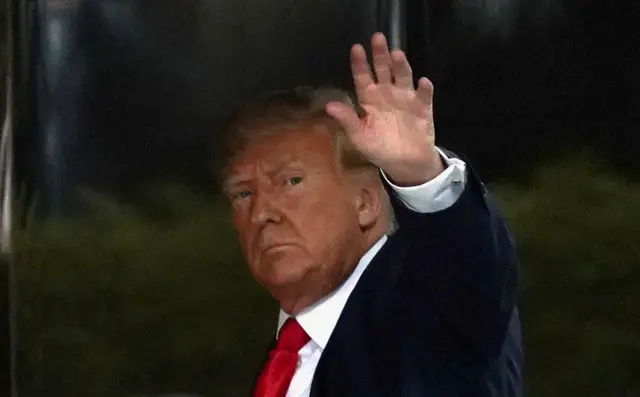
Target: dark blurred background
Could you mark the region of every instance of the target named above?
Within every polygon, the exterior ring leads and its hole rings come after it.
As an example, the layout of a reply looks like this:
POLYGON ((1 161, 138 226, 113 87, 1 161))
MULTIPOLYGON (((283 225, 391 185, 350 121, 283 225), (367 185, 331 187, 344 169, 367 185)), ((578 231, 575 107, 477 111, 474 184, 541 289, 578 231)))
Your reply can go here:
POLYGON ((304 84, 350 84, 348 53, 353 42, 367 43, 373 31, 396 31, 417 76, 429 76, 436 88, 436 123, 440 145, 466 155, 499 197, 517 237, 523 271, 521 301, 527 359, 525 379, 528 396, 640 397, 640 209, 638 173, 640 162, 640 6, 631 1, 489 0, 325 0, 304 2, 289 0, 125 0, 9 0, 2 10, 9 34, 4 39, 2 58, 11 69, 15 108, 12 114, 15 163, 14 242, 9 256, 14 270, 7 280, 7 265, 2 264, 3 297, 14 291, 15 384, 21 396, 138 396, 192 393, 203 396, 245 395, 276 323, 276 306, 252 282, 244 268, 222 204, 211 181, 211 153, 223 120, 235 106, 264 91, 304 84))

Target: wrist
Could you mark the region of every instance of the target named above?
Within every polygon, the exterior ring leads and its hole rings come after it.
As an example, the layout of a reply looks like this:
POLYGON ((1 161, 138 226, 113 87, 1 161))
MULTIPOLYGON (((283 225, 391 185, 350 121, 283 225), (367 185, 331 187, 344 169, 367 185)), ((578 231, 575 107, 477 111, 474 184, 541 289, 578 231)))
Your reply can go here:
POLYGON ((428 162, 389 169, 384 170, 392 183, 400 187, 405 187, 418 186, 426 183, 434 179, 444 171, 447 167, 445 161, 434 148, 436 155, 431 157, 428 162))

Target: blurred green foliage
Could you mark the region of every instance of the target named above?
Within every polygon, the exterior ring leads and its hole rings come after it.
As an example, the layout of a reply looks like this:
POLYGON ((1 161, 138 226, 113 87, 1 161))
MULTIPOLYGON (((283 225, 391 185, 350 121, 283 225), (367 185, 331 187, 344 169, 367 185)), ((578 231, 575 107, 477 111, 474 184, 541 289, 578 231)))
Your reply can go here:
POLYGON ((19 318, 20 350, 18 370, 21 396, 124 396, 141 393, 186 392, 228 396, 243 395, 258 363, 275 328, 277 308, 266 294, 255 285, 243 263, 222 204, 207 201, 182 189, 173 188, 156 192, 154 203, 141 209, 113 203, 98 197, 90 198, 98 210, 93 217, 33 224, 17 237, 16 254, 19 295, 19 318))
MULTIPOLYGON (((189 193, 187 189, 170 188, 155 192, 146 205, 133 207, 93 196, 97 211, 90 217, 60 221, 33 222, 16 236, 16 263, 19 292, 19 380, 21 396, 127 396, 144 393, 190 392, 210 396, 245 396, 275 326, 277 306, 251 279, 240 256, 224 204, 189 193)), ((590 156, 577 157, 539 169, 525 185, 501 184, 494 188, 517 239, 522 267, 521 307, 527 357, 526 386, 528 396, 549 397, 583 396, 600 397, 640 395, 640 250, 640 187, 601 169, 590 156)))
POLYGON ((527 186, 502 185, 494 188, 516 237, 523 276, 521 302, 527 360, 526 377, 528 395, 548 397, 565 396, 640 396, 640 261, 640 186, 617 176, 588 154, 582 153, 568 160, 543 167, 536 171, 527 186))

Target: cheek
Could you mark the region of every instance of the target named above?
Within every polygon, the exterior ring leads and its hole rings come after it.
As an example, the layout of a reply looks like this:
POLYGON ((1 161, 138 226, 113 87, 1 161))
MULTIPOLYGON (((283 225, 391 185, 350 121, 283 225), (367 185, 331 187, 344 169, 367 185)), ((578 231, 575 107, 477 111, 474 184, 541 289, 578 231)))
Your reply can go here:
POLYGON ((234 213, 231 220, 232 220, 232 225, 241 244, 242 242, 243 244, 246 229, 245 222, 242 221, 241 217, 237 214, 234 213))
POLYGON ((236 233, 237 239, 239 243, 244 256, 248 260, 250 260, 250 249, 248 248, 252 246, 253 237, 253 233, 249 224, 244 217, 234 214, 232 220, 232 224, 236 233))
POLYGON ((299 216, 296 217, 296 227, 300 232, 308 240, 309 244, 316 252, 329 250, 336 247, 331 247, 344 239, 346 233, 350 233, 350 226, 357 224, 357 220, 347 203, 339 197, 328 197, 324 195, 305 202, 300 207, 299 216))

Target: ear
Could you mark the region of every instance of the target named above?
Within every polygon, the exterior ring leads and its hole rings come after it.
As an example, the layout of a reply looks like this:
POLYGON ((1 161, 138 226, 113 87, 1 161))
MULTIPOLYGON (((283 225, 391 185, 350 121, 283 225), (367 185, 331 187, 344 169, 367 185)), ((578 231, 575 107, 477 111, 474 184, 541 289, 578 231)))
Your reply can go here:
POLYGON ((355 204, 360 227, 365 230, 370 228, 377 223, 382 214, 383 200, 383 188, 377 174, 373 179, 368 175, 359 175, 358 180, 354 185, 355 191, 355 204))

